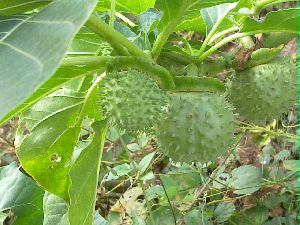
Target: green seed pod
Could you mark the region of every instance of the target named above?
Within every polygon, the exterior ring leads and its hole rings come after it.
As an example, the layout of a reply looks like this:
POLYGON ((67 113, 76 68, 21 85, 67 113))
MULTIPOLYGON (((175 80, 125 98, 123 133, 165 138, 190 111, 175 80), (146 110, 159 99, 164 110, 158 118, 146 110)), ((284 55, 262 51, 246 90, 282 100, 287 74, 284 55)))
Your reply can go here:
POLYGON ((279 117, 282 113, 286 112, 291 105, 296 102, 298 90, 297 89, 297 67, 291 61, 281 60, 280 63, 276 62, 257 66, 237 73, 233 79, 229 93, 229 97, 234 106, 241 117, 249 121, 259 123, 264 123, 269 120, 279 117))
POLYGON ((146 131, 150 129, 162 115, 162 107, 166 105, 167 100, 167 96, 165 92, 159 88, 155 82, 145 74, 135 70, 128 70, 130 71, 113 72, 107 75, 103 80, 99 86, 100 102, 102 112, 105 117, 110 118, 112 124, 122 130, 126 130, 130 132, 146 131))
POLYGON ((190 163, 196 161, 204 162, 212 160, 226 152, 232 143, 235 126, 234 123, 234 116, 232 110, 232 106, 226 101, 224 97, 217 94, 209 93, 179 93, 171 96, 168 111, 156 127, 156 132, 159 149, 173 160, 177 162, 185 162, 190 163))

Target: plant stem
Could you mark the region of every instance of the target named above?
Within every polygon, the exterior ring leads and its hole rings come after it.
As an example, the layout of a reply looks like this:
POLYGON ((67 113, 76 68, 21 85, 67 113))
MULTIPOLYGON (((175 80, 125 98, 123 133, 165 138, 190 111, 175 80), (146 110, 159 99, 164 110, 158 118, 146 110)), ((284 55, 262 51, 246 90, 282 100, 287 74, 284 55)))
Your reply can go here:
POLYGON ((130 26, 133 27, 137 25, 128 18, 122 14, 118 12, 115 12, 115 15, 126 23, 130 26))
POLYGON ((233 26, 235 27, 232 27, 223 31, 220 32, 213 35, 209 41, 208 45, 209 44, 212 44, 213 42, 227 34, 232 32, 237 31, 240 29, 238 26, 233 26))
POLYGON ((174 222, 175 225, 177 225, 177 222, 174 210, 173 211, 173 207, 172 205, 169 197, 165 187, 164 184, 159 175, 158 176, 158 177, 162 186, 167 199, 169 205, 171 210, 174 222))
POLYGON ((200 61, 204 61, 207 57, 213 53, 221 47, 230 42, 236 39, 246 36, 251 35, 250 33, 235 33, 225 38, 213 46, 201 55, 199 58, 200 61))
POLYGON ((111 2, 111 8, 110 13, 109 26, 113 28, 114 28, 115 16, 116 0, 110 0, 111 2))
POLYGON ((279 137, 283 137, 294 140, 298 140, 299 139, 297 135, 296 135, 285 133, 279 130, 280 131, 272 131, 266 128, 260 127, 241 127, 242 130, 247 130, 251 132, 256 132, 254 131, 269 133, 267 134, 279 137))
POLYGON ((183 54, 178 52, 173 51, 169 52, 166 51, 161 53, 161 56, 165 57, 174 61, 177 63, 184 65, 193 64, 191 63, 196 63, 196 59, 188 55, 183 54))
POLYGON ((102 80, 106 75, 106 71, 96 78, 96 79, 88 90, 85 97, 83 104, 79 113, 78 119, 77 119, 76 123, 76 127, 81 127, 82 122, 84 118, 86 107, 89 102, 90 98, 97 87, 97 86, 102 80))
POLYGON ((91 15, 86 24, 87 27, 89 28, 101 37, 105 39, 106 41, 112 45, 112 47, 126 55, 128 55, 127 52, 135 56, 139 56, 147 58, 149 58, 149 56, 145 53, 142 50, 132 43, 125 37, 122 34, 115 30, 95 15, 91 15))
POLYGON ((257 14, 263 9, 267 7, 272 5, 281 3, 285 2, 294 1, 292 0, 262 0, 257 2, 255 2, 253 7, 251 11, 251 14, 257 14))
POLYGON ((176 87, 175 86, 173 79, 168 70, 149 60, 143 57, 129 56, 114 56, 116 57, 110 56, 80 56, 78 57, 68 57, 63 60, 62 66, 90 66, 105 67, 108 65, 114 68, 133 68, 148 72, 151 77, 156 81, 160 87, 166 90, 170 90, 176 87))
POLYGON ((153 46, 152 51, 153 59, 156 60, 160 54, 161 51, 163 47, 167 41, 169 37, 176 27, 178 23, 179 23, 186 11, 187 10, 189 1, 183 1, 182 6, 181 4, 179 12, 177 12, 176 16, 170 21, 158 36, 153 46))

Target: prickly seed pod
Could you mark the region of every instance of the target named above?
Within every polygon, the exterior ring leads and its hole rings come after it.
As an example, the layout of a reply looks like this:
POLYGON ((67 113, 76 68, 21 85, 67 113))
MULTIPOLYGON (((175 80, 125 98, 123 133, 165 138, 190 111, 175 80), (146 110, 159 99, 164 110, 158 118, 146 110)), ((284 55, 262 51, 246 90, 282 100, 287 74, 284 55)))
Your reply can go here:
POLYGON ((205 162, 214 159, 227 151, 232 142, 235 127, 234 124, 234 116, 232 110, 232 106, 226 101, 224 97, 217 94, 209 93, 179 93, 171 96, 168 111, 158 124, 156 127, 156 132, 159 149, 171 158, 174 162, 185 162, 190 163, 196 161, 205 162))
POLYGON ((298 90, 297 77, 297 66, 287 60, 282 60, 279 62, 277 61, 273 63, 261 65, 237 73, 233 79, 229 91, 229 97, 240 116, 246 120, 258 123, 263 123, 269 120, 279 117, 282 113, 286 112, 291 105, 296 102, 298 90))
POLYGON ((153 126, 155 122, 159 119, 162 114, 162 107, 166 105, 167 100, 167 96, 164 91, 159 88, 155 82, 144 73, 135 70, 119 71, 115 71, 107 75, 103 80, 99 86, 100 103, 102 112, 104 116, 110 119, 112 124, 122 130, 126 130, 130 132, 146 131, 153 126))

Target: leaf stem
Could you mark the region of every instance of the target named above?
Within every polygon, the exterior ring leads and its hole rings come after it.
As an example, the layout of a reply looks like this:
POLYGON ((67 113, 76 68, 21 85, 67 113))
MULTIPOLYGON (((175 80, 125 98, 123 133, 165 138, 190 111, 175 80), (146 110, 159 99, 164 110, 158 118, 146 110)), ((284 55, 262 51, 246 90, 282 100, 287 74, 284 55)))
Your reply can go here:
POLYGON ((213 46, 201 55, 199 58, 200 61, 204 61, 207 57, 213 53, 221 47, 230 42, 236 39, 246 36, 251 35, 250 33, 235 33, 225 38, 213 46))
POLYGON ((113 28, 114 27, 115 17, 116 1, 117 0, 110 0, 111 2, 110 18, 109 19, 109 26, 113 28))
POLYGON ((76 123, 76 127, 81 127, 81 125, 83 121, 87 104, 89 103, 90 98, 97 87, 97 86, 102 80, 106 75, 106 71, 96 78, 96 79, 88 90, 85 97, 83 104, 79 113, 79 115, 76 123))
POLYGON ((63 60, 62 66, 92 66, 103 67, 110 66, 115 69, 122 68, 133 68, 148 72, 148 73, 158 84, 162 88, 166 90, 170 90, 176 87, 172 77, 168 70, 161 66, 160 66, 152 61, 144 58, 145 57, 127 56, 80 56, 78 57, 68 57, 63 60))
POLYGON ((222 31, 213 35, 209 41, 208 45, 209 43, 209 45, 213 43, 213 42, 227 34, 232 32, 237 31, 240 29, 238 26, 233 26, 235 27, 232 27, 228 29, 222 31))
POLYGON ((279 4, 280 3, 294 1, 292 0, 262 0, 257 2, 255 2, 253 7, 251 11, 251 14, 257 14, 263 9, 267 7, 275 4, 279 4))
POLYGON ((125 37, 122 34, 115 30, 95 15, 91 15, 86 24, 86 26, 108 42, 114 48, 123 55, 128 55, 128 53, 135 56, 139 56, 147 58, 149 58, 150 57, 134 44, 132 43, 125 37))

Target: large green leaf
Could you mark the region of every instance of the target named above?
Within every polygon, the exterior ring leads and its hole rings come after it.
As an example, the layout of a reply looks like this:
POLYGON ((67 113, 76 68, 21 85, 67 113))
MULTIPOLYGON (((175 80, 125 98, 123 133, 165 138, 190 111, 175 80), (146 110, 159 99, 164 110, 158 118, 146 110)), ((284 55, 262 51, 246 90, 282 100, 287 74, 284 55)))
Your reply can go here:
POLYGON ((29 110, 23 113, 20 119, 20 130, 16 142, 18 150, 17 154, 22 165, 29 174, 48 191, 68 201, 69 172, 71 159, 75 145, 76 145, 80 129, 77 125, 81 111, 82 113, 85 98, 84 94, 75 92, 68 89, 61 89, 41 100, 37 103, 29 110))
POLYGON ((298 33, 298 13, 299 9, 295 8, 289 8, 291 9, 286 9, 278 11, 270 12, 267 14, 265 19, 261 20, 257 20, 249 18, 246 18, 244 22, 242 27, 241 32, 253 32, 257 33, 262 32, 260 33, 273 32, 279 32, 298 33))
POLYGON ((0 118, 2 118, 12 110, 23 102, 39 87, 50 78, 57 68, 67 49, 69 42, 86 20, 91 13, 97 1, 95 0, 76 0, 72 1, 64 0, 57 0, 50 4, 40 12, 31 16, 17 16, 0 17, 0 77, 1 81, 0 86, 1 91, 0 100, 0 118))
POLYGON ((90 145, 83 149, 71 168, 70 173, 72 184, 69 191, 70 199, 70 204, 68 217, 71 225, 93 225, 94 211, 96 199, 96 192, 97 188, 100 165, 105 138, 107 127, 107 121, 102 121, 91 124, 95 132, 93 140, 90 145))
POLYGON ((62 199, 48 192, 46 192, 44 196, 43 204, 44 212, 44 220, 43 225, 69 225, 68 217, 67 216, 68 207, 65 201, 62 199))
POLYGON ((19 114, 24 111, 28 109, 39 100, 44 97, 50 94, 68 82, 72 79, 80 77, 91 76, 95 73, 101 74, 103 71, 103 69, 95 70, 90 72, 83 68, 77 67, 62 67, 44 84, 37 90, 24 102, 20 105, 11 111, 4 117, 0 120, 0 125, 1 125, 8 121, 12 117, 17 114, 19 114))
POLYGON ((183 16, 181 20, 177 23, 176 31, 188 30, 192 30, 204 34, 205 32, 205 24, 200 12, 201 9, 210 7, 225 3, 236 2, 238 0, 195 0, 197 1, 189 0, 156 0, 156 8, 160 9, 164 12, 164 16, 162 22, 164 25, 174 18, 177 14, 181 7, 183 3, 188 3, 187 12, 183 16))
POLYGON ((190 5, 189 3, 188 11, 198 11, 198 13, 200 9, 206 8, 222 4, 227 3, 238 2, 238 0, 190 0, 190 5))
POLYGON ((206 26, 206 34, 208 34, 212 29, 215 24, 220 24, 228 14, 228 13, 236 7, 237 3, 227 3, 215 6, 214 6, 207 8, 201 9, 200 12, 205 22, 206 26))
MULTIPOLYGON (((131 1, 125 0, 116 0, 116 10, 120 12, 131 13, 135 14, 139 14, 146 11, 150 8, 153 8, 155 3, 155 0, 129 0, 131 1)), ((102 11, 106 11, 110 9, 111 5, 110 0, 99 0, 99 2, 97 6, 97 10, 102 11)))
POLYGON ((0 211, 11 209, 15 213, 16 219, 13 225, 22 225, 26 224, 35 225, 41 225, 43 219, 42 200, 44 192, 40 187, 38 187, 34 181, 20 172, 15 162, 5 167, 0 168, 0 211))
POLYGON ((6 14, 4 15, 10 14, 14 14, 22 12, 27 12, 25 11, 31 10, 44 5, 47 4, 53 0, 0 0, 0 14, 6 14))

